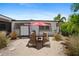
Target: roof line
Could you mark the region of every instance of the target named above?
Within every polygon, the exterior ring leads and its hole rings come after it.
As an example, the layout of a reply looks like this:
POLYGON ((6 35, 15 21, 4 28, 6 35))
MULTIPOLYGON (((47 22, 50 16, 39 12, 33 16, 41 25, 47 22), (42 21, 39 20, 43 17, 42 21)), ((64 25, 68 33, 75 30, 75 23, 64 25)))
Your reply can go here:
POLYGON ((1 16, 14 20, 16 20, 10 17, 8 17, 2 14, 0 14, 1 16))
POLYGON ((11 20, 14 21, 44 21, 55 22, 60 22, 60 21, 48 20, 11 20))

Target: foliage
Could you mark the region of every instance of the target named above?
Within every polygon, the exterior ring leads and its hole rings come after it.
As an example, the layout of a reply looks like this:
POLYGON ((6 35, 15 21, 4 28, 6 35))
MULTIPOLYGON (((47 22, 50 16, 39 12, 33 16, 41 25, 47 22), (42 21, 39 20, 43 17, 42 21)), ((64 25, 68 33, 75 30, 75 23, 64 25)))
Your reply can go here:
MULTIPOLYGON (((79 14, 75 13, 77 14, 73 13, 75 14, 70 15, 68 21, 60 25, 61 26, 61 30, 62 34, 67 35, 74 34, 78 34, 79 32, 79 14)), ((71 7, 74 12, 78 11, 79 9, 79 3, 73 3, 71 7)))
POLYGON ((69 40, 66 40, 65 43, 66 43, 65 46, 66 46, 65 50, 67 55, 75 56, 79 56, 79 35, 75 36, 77 35, 72 35, 69 40))
POLYGON ((63 22, 67 20, 66 19, 65 17, 61 17, 61 14, 58 14, 55 18, 54 16, 54 21, 58 21, 59 31, 60 33, 61 28, 60 27, 63 22))
POLYGON ((7 36, 4 34, 6 33, 0 32, 0 49, 6 47, 9 41, 9 37, 8 39, 7 36))
POLYGON ((66 36, 73 34, 78 34, 79 32, 79 14, 73 14, 69 16, 68 22, 65 22, 61 24, 61 31, 63 35, 68 35, 66 36))
POLYGON ((17 33, 15 32, 11 32, 10 36, 12 40, 17 39, 17 33))
POLYGON ((79 27, 78 29, 79 25, 79 14, 73 14, 69 17, 69 21, 72 26, 71 29, 72 29, 72 33, 79 33, 79 27))
POLYGON ((62 23, 61 25, 61 29, 62 35, 67 36, 68 36, 69 33, 67 28, 69 23, 62 23))
POLYGON ((69 21, 70 21, 74 24, 75 24, 79 25, 79 14, 75 14, 75 13, 69 16, 69 21))
POLYGON ((54 20, 57 21, 66 21, 66 18, 65 17, 61 17, 61 14, 58 14, 55 18, 54 16, 54 20))
POLYGON ((71 7, 71 10, 75 12, 77 12, 79 9, 79 3, 73 3, 71 7))

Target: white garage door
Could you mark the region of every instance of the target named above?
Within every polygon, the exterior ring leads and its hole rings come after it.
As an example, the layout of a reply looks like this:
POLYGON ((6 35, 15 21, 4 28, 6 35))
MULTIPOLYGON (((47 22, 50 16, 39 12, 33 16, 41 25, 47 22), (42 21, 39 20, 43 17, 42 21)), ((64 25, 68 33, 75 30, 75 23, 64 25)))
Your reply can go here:
POLYGON ((22 26, 20 27, 21 31, 21 35, 24 36, 29 35, 29 33, 28 26, 22 26))

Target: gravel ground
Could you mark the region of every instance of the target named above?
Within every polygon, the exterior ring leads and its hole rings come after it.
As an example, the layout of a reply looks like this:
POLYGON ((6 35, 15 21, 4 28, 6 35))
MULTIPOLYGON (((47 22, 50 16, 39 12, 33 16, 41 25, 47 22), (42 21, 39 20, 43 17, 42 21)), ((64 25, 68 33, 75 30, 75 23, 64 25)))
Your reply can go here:
POLYGON ((29 40, 27 37, 27 39, 23 39, 13 40, 9 43, 8 47, 4 48, 0 50, 0 55, 3 56, 65 56, 64 52, 63 51, 63 46, 59 43, 61 42, 59 42, 52 40, 54 38, 50 37, 49 36, 49 40, 48 44, 47 42, 48 46, 43 47, 38 50, 38 49, 31 47, 26 47, 27 44, 29 40))

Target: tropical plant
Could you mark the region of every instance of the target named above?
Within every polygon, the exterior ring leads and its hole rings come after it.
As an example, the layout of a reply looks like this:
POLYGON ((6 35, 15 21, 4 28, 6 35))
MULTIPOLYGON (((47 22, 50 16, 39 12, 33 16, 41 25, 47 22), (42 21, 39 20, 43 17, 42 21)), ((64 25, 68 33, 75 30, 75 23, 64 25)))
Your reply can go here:
POLYGON ((75 12, 77 12, 79 9, 79 3, 73 3, 71 7, 71 10, 75 12))
POLYGON ((60 29, 62 23, 67 20, 66 19, 65 17, 61 17, 61 14, 58 14, 55 18, 54 16, 54 21, 58 21, 58 23, 57 23, 59 27, 59 33, 61 31, 61 27, 60 29))
MULTIPOLYGON (((70 14, 68 21, 62 24, 61 26, 61 30, 64 34, 65 32, 69 34, 67 35, 73 34, 67 39, 69 40, 63 40, 65 41, 64 46, 65 44, 65 50, 67 55, 78 56, 79 56, 79 14, 75 13, 71 15, 70 14)), ((76 3, 72 4, 72 10, 75 12, 79 10, 79 3, 76 3)))
POLYGON ((79 33, 79 14, 72 14, 69 19, 69 21, 71 25, 72 33, 79 33))
POLYGON ((61 17, 61 14, 58 14, 55 18, 54 16, 54 20, 57 21, 66 21, 66 18, 65 17, 61 17))
POLYGON ((69 35, 68 29, 67 28, 69 24, 68 22, 64 22, 66 23, 62 23, 61 26, 61 31, 62 35, 67 36, 69 35))
POLYGON ((61 30, 62 34, 67 35, 67 36, 73 34, 78 34, 79 32, 79 14, 72 14, 71 16, 70 14, 68 21, 64 23, 61 24, 61 30))

